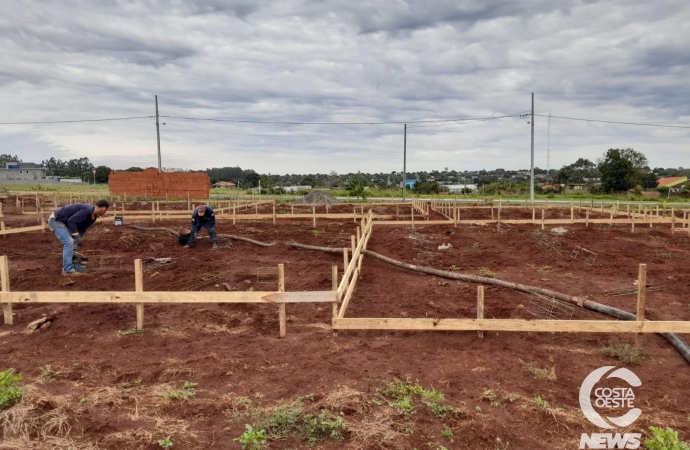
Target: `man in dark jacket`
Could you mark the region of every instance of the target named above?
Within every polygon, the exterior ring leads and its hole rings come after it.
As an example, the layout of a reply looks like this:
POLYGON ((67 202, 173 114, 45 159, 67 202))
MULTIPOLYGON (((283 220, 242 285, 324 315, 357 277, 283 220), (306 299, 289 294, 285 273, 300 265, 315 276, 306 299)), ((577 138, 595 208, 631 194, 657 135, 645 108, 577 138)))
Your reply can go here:
POLYGON ((211 241, 213 250, 218 249, 217 240, 217 234, 214 229, 215 225, 215 215, 213 209, 207 205, 201 205, 194 209, 192 217, 191 236, 185 247, 188 248, 193 246, 199 232, 202 228, 206 229, 211 241))
POLYGON ((99 200, 95 205, 89 204, 72 204, 66 205, 57 209, 51 214, 48 224, 49 228, 57 237, 63 245, 63 264, 62 275, 79 275, 72 261, 75 248, 83 243, 82 237, 90 226, 95 223, 98 217, 104 215, 109 207, 109 203, 105 200, 99 200))

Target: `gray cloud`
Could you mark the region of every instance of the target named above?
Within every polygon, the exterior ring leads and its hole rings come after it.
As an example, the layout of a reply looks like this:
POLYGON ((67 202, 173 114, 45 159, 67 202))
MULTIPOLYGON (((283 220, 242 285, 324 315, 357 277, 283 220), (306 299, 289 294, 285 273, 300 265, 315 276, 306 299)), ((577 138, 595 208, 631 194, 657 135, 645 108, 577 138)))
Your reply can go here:
MULTIPOLYGON (((527 110, 534 90, 538 113, 637 122, 690 124, 686 77, 690 56, 683 40, 690 7, 680 0, 665 0, 651 4, 640 0, 580 1, 558 2, 548 0, 510 1, 289 1, 285 2, 241 1, 55 1, 26 2, 7 0, 6 10, 13 12, 0 19, 0 122, 153 115, 153 96, 158 93, 161 115, 284 121, 396 121, 501 115, 527 110)), ((163 119, 162 142, 164 165, 194 168, 237 164, 264 172, 289 172, 401 170, 402 125, 346 127, 218 123, 163 119)), ((0 126, 0 151, 59 157, 84 155, 96 162, 121 167, 156 164, 155 128, 149 119, 128 122, 18 127, 0 126)), ((523 168, 529 165, 529 126, 521 119, 509 119, 439 127, 409 128, 409 159, 412 170, 445 167, 464 169, 490 167, 523 168)), ((578 155, 594 159, 609 147, 632 146, 646 152, 653 166, 690 166, 684 151, 689 132, 560 121, 551 121, 552 166, 570 163, 578 155)), ((547 120, 536 119, 536 148, 538 165, 545 166, 547 120)))

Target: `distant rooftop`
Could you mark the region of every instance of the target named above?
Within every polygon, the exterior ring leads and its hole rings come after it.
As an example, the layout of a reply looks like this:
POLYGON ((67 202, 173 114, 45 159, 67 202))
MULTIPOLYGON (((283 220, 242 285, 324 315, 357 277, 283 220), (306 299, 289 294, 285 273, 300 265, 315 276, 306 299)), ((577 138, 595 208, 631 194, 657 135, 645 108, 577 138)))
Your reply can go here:
POLYGON ((662 178, 658 180, 658 187, 672 187, 685 182, 688 180, 687 177, 670 177, 666 178, 662 178))

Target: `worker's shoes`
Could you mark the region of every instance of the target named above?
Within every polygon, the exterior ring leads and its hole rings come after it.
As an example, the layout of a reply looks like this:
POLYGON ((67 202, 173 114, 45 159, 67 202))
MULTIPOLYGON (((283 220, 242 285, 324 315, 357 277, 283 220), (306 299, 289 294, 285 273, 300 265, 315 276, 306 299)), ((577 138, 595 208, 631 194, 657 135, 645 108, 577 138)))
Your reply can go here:
POLYGON ((212 250, 218 250, 219 248, 217 243, 213 243, 212 250))
POLYGON ((68 272, 64 271, 62 273, 63 276, 81 276, 85 274, 83 272, 79 272, 75 270, 76 271, 72 271, 68 272))
POLYGON ((188 248, 186 249, 193 247, 190 245, 185 245, 184 248, 188 248))

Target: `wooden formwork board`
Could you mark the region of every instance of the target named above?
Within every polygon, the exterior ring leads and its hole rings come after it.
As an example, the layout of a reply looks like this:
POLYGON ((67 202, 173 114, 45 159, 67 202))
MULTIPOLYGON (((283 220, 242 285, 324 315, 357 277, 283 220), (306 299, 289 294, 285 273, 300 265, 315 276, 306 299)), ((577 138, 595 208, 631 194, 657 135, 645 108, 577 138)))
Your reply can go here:
POLYGON ((331 291, 279 292, 274 291, 262 292, 258 291, 254 292, 183 292, 147 291, 143 292, 125 291, 118 292, 98 291, 33 291, 29 292, 17 291, 0 292, 0 303, 142 303, 299 303, 336 302, 336 293, 331 291))
POLYGON ((444 319, 422 318, 334 318, 332 321, 333 329, 346 330, 366 330, 437 331, 501 331, 548 332, 627 333, 690 333, 690 321, 626 321, 604 320, 534 320, 512 319, 444 319))

